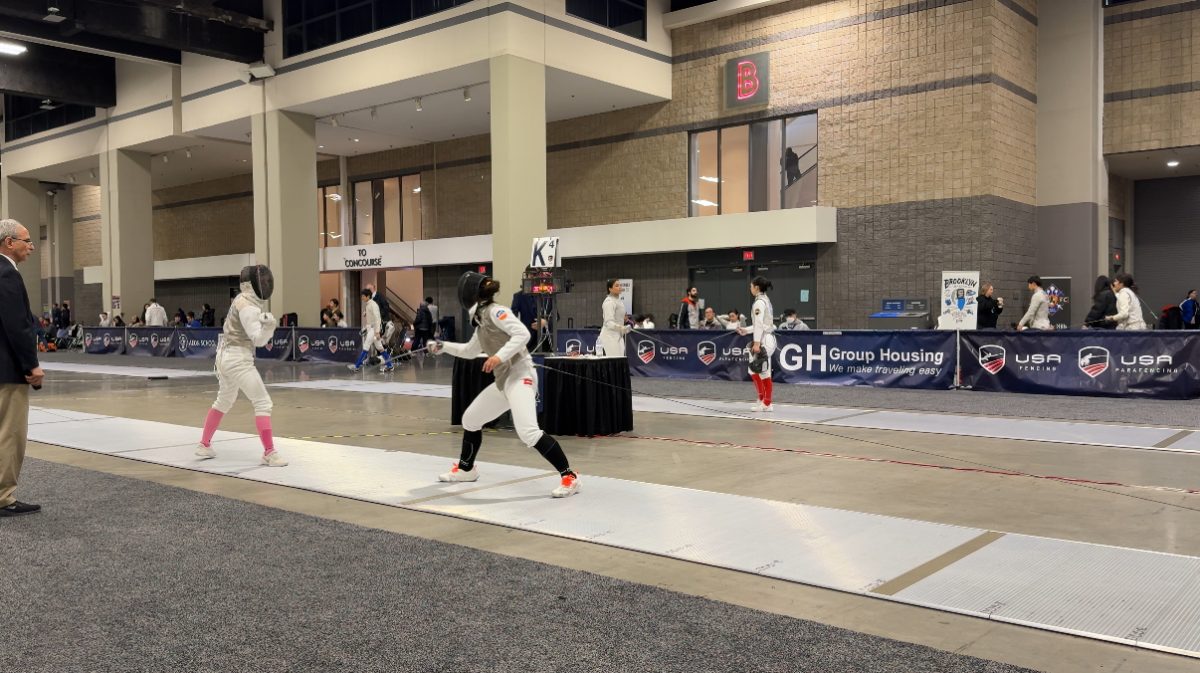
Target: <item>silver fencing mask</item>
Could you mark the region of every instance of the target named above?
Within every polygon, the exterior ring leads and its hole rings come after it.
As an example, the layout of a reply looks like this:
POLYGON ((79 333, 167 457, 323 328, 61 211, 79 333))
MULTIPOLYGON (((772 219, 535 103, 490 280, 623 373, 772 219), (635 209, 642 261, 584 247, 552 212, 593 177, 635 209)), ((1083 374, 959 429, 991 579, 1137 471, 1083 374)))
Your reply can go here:
POLYGON ((461 276, 458 283, 458 297, 463 308, 468 311, 477 304, 480 298, 480 290, 487 277, 480 273, 468 271, 461 276))
POLYGON ((247 266, 242 269, 240 276, 240 283, 249 283, 253 291, 258 298, 265 301, 269 299, 273 293, 274 283, 273 275, 270 269, 264 265, 255 265, 253 266, 247 266))

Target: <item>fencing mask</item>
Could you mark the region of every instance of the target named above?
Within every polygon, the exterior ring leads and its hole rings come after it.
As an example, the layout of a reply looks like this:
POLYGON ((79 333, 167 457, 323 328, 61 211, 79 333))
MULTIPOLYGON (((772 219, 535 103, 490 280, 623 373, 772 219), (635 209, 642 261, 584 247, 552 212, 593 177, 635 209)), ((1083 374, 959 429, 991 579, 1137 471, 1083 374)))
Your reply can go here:
POLYGON ((255 265, 253 266, 247 266, 242 269, 240 276, 240 283, 249 283, 255 295, 260 299, 265 301, 269 299, 273 293, 274 281, 272 272, 266 265, 255 265))
POLYGON ((487 277, 480 273, 468 271, 461 276, 458 283, 458 294, 462 307, 468 311, 477 304, 480 298, 480 290, 487 277))

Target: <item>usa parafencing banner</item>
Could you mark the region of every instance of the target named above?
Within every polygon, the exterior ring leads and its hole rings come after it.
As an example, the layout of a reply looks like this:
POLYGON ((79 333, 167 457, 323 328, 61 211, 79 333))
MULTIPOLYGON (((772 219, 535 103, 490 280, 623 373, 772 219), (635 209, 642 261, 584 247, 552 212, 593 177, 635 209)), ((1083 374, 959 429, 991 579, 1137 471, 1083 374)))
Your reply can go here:
POLYGON ((124 353, 128 355, 166 357, 172 356, 175 350, 175 328, 167 328, 151 327, 149 328, 126 328, 124 353))
POLYGON ((962 332, 962 385, 977 390, 1098 396, 1186 399, 1200 396, 1200 333, 1185 331, 1150 331, 1063 330, 1013 333, 962 332))
POLYGON ((357 329, 347 328, 336 328, 314 329, 296 328, 293 359, 353 363, 361 351, 362 337, 357 329))
MULTIPOLYGON (((948 389, 954 385, 956 343, 954 332, 916 331, 858 331, 836 332, 800 331, 775 333, 778 345, 772 360, 773 378, 780 383, 843 385, 936 389, 948 389)), ((749 380, 748 361, 751 338, 728 331, 683 330, 656 330, 627 335, 626 349, 632 375, 715 380, 749 380)), ((594 350, 595 330, 558 330, 559 351, 587 354, 594 350)))
POLYGON ((87 354, 123 354, 125 343, 125 328, 107 328, 93 327, 84 329, 84 349, 87 354))

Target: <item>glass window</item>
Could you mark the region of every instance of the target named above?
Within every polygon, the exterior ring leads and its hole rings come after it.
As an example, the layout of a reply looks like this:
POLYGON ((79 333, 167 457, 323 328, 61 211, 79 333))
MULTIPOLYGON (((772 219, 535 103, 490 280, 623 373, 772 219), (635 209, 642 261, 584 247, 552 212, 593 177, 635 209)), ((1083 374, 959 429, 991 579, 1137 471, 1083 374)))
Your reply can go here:
POLYGON ((718 130, 693 134, 691 140, 691 168, 692 182, 690 204, 690 216, 714 215, 719 214, 720 186, 717 146, 718 146, 718 130))
MULTIPOLYGON (((471 0, 285 0, 283 7, 284 55, 290 57, 363 35, 464 4, 471 0)), ((624 2, 637 4, 639 0, 620 0, 624 2)), ((632 22, 629 30, 636 28, 636 22, 632 22)))
POLYGON ((817 114, 789 117, 693 133, 689 145, 689 214, 693 216, 764 211, 817 205, 817 114))
POLYGON ((355 195, 354 208, 356 239, 358 245, 422 239, 422 214, 421 183, 420 174, 407 175, 354 183, 353 190, 355 195))
POLYGON ((373 202, 372 181, 357 182, 353 187, 354 198, 353 211, 355 219, 355 245, 368 245, 374 243, 374 223, 372 219, 373 202))
POLYGON ((566 10, 569 15, 602 25, 626 35, 644 40, 646 36, 646 0, 566 0, 566 10))
POLYGON ((349 243, 343 237, 341 217, 341 210, 343 199, 338 186, 333 186, 318 189, 318 196, 320 203, 318 208, 319 220, 319 246, 324 247, 337 247, 349 243))
POLYGON ((38 97, 30 97, 11 95, 4 95, 4 105, 5 137, 7 141, 13 141, 26 136, 75 123, 95 116, 95 108, 71 104, 65 104, 38 97))
POLYGON ((400 178, 389 178, 383 181, 384 213, 384 220, 385 242, 395 242, 404 240, 402 229, 401 209, 400 178))
POLYGON ((421 178, 420 174, 403 176, 401 189, 403 226, 403 240, 421 240, 423 236, 423 222, 421 178))

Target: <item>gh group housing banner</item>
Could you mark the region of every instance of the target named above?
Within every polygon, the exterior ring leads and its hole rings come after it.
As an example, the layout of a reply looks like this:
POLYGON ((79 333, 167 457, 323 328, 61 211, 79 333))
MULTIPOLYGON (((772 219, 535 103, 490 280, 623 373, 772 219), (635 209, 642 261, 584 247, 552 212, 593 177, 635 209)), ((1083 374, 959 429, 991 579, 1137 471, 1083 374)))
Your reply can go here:
MULTIPOLYGON (((859 331, 837 332, 803 331, 776 331, 778 346, 772 358, 773 379, 782 383, 797 383, 935 389, 948 389, 954 386, 956 337, 954 332, 916 331, 859 331)), ((751 338, 732 331, 678 330, 658 330, 644 333, 630 333, 626 338, 626 352, 632 375, 639 376, 717 380, 749 380, 748 361, 751 338)), ((598 330, 558 330, 559 351, 593 353, 598 330)))

